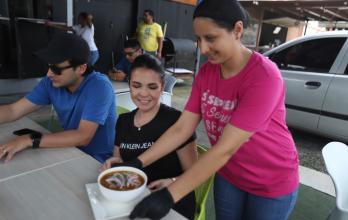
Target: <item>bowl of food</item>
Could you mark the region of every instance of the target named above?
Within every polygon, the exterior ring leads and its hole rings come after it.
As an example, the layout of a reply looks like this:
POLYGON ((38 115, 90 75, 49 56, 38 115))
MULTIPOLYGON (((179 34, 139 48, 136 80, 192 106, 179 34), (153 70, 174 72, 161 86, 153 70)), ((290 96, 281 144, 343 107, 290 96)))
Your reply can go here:
POLYGON ((104 197, 110 200, 120 202, 129 202, 135 199, 141 195, 145 191, 147 183, 147 177, 145 173, 139 169, 131 167, 123 166, 119 166, 121 167, 116 167, 105 170, 99 174, 98 179, 98 185, 101 192, 104 197))

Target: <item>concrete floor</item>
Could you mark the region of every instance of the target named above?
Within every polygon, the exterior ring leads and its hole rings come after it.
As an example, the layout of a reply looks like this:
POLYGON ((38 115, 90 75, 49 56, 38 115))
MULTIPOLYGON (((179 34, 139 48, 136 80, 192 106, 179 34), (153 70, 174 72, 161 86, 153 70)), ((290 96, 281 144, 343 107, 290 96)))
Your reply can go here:
MULTIPOLYGON (((191 91, 191 88, 192 80, 187 80, 182 83, 180 83, 175 86, 173 91, 172 106, 181 111, 184 109, 186 102, 191 91)), ((203 123, 201 122, 198 127, 196 131, 197 137, 197 143, 203 146, 210 146, 210 143, 205 131, 205 129, 203 123)))

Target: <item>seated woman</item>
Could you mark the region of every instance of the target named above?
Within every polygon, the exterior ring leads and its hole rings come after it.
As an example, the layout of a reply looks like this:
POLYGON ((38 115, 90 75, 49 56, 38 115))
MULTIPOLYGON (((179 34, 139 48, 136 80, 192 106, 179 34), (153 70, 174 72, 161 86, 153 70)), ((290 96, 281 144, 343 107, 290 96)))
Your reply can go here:
MULTIPOLYGON (((130 72, 130 78, 129 82, 131 97, 137 108, 131 112, 120 115, 117 121, 116 130, 115 147, 113 157, 107 160, 101 169, 103 170, 112 167, 112 163, 118 163, 136 158, 145 151, 170 127, 175 123, 180 116, 181 112, 173 108, 160 103, 160 99, 164 88, 164 71, 159 62, 156 58, 150 55, 145 54, 137 57, 132 64, 130 72)), ((173 152, 169 154, 143 169, 147 175, 149 184, 148 187, 151 191, 162 189, 170 184, 197 160, 197 155, 195 139, 195 133, 189 139, 180 146, 173 152)), ((189 219, 193 219, 194 215, 195 203, 194 192, 192 192, 175 205, 174 209, 189 219)))

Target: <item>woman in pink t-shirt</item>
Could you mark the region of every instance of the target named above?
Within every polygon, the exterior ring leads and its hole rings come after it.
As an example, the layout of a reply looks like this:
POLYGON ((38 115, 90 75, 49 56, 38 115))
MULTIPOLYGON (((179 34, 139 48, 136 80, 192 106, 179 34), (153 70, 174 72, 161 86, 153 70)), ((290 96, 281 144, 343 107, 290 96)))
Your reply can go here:
POLYGON ((195 10, 193 18, 193 26, 201 53, 208 57, 208 62, 202 66, 194 83, 191 94, 184 111, 178 121, 159 138, 151 148, 134 160, 122 164, 140 167, 147 166, 171 151, 193 133, 202 119, 212 146, 207 153, 173 183, 167 187, 148 196, 137 205, 131 214, 131 218, 139 217, 160 218, 164 216, 177 201, 202 183, 215 173, 214 191, 216 214, 216 219, 237 220, 284 220, 288 218, 296 202, 299 182, 298 165, 298 157, 294 142, 285 122, 285 87, 278 68, 269 60, 261 55, 246 48, 241 42, 242 35, 248 19, 246 12, 236 0, 204 0, 195 10))

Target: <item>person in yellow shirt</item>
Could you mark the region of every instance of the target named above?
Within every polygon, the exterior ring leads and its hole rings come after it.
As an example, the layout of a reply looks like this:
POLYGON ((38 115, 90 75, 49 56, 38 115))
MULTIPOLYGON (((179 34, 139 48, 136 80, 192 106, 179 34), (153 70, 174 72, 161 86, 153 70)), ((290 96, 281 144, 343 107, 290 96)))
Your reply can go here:
POLYGON ((163 32, 161 27, 158 23, 154 22, 154 13, 151 9, 148 9, 144 10, 144 20, 138 24, 136 31, 136 36, 144 52, 155 56, 159 59, 161 59, 161 55, 163 44, 163 36, 164 38, 163 32))

